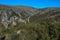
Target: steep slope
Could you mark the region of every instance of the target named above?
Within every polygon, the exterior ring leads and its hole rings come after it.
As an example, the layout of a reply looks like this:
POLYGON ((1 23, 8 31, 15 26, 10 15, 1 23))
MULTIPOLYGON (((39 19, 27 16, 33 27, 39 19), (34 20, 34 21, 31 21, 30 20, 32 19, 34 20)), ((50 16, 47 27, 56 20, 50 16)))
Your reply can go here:
POLYGON ((19 22, 23 22, 24 23, 29 22, 29 18, 33 15, 39 12, 38 10, 37 12, 37 9, 30 7, 26 7, 22 6, 18 7, 17 5, 17 7, 13 7, 4 5, 0 5, 0 13, 1 17, 0 15, 1 23, 7 28, 10 23, 13 23, 11 24, 16 25, 16 21, 19 22))

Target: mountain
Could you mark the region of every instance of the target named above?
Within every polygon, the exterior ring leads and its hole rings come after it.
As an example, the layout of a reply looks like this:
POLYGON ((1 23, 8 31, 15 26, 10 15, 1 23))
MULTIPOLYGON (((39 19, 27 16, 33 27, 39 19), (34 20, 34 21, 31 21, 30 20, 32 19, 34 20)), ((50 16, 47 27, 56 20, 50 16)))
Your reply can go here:
POLYGON ((0 5, 0 40, 60 40, 60 8, 56 7, 52 7, 42 8, 37 9, 39 8, 35 8, 26 6, 10 6, 4 5, 0 5))
POLYGON ((40 20, 39 21, 50 19, 51 22, 51 20, 54 21, 59 21, 60 23, 59 19, 60 21, 59 17, 60 19, 60 8, 43 8, 45 9, 41 9, 40 12, 31 17, 32 21, 36 21, 40 20), (33 18, 34 18, 34 19, 33 20, 33 18), (37 19, 38 20, 36 20, 36 19, 37 19))
POLYGON ((0 16, 1 14, 0 19, 2 24, 6 27, 12 22, 12 25, 13 23, 15 26, 17 20, 17 22, 25 22, 23 23, 29 22, 29 18, 33 15, 39 12, 38 10, 37 12, 37 9, 30 7, 26 7, 22 6, 18 7, 20 6, 15 7, 11 7, 3 5, 0 5, 0 16))

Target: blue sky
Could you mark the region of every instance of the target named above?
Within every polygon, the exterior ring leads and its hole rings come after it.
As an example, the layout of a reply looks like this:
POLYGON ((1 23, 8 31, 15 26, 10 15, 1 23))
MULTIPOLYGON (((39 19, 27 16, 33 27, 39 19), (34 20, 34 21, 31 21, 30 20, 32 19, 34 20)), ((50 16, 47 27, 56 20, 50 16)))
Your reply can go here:
POLYGON ((10 5, 13 6, 22 5, 27 6, 31 6, 36 8, 40 8, 51 7, 60 7, 60 0, 0 0, 0 4, 10 5))

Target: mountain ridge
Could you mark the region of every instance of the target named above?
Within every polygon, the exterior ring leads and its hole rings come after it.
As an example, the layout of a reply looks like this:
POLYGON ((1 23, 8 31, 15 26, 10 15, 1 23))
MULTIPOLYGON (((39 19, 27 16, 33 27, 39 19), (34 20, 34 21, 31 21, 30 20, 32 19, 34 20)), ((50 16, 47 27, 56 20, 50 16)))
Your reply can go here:
MULTIPOLYGON (((17 22, 21 22, 25 23, 25 24, 30 22, 31 20, 31 16, 32 18, 34 20, 33 18, 35 17, 32 17, 32 16, 37 15, 42 15, 42 16, 46 14, 47 15, 50 11, 53 12, 59 12, 60 10, 60 8, 51 8, 53 7, 39 9, 31 7, 23 6, 14 6, 16 7, 12 6, 14 7, 5 5, 0 5, 0 13, 1 17, 0 15, 1 23, 7 28, 10 23, 12 22, 13 25, 16 25, 16 20, 17 22)), ((38 19, 41 19, 39 18, 40 16, 39 16, 38 19)), ((36 21, 36 18, 35 19, 36 21)), ((43 18, 43 19, 44 19, 45 18, 43 18)), ((42 18, 42 17, 41 17, 41 18, 42 18)))

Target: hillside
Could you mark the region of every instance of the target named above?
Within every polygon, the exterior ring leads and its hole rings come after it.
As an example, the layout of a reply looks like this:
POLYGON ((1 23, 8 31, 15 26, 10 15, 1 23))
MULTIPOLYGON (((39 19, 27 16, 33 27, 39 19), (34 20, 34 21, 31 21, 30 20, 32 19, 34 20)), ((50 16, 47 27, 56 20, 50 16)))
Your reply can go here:
POLYGON ((60 8, 57 8, 51 7, 39 9, 31 7, 25 6, 12 6, 0 5, 0 40, 60 40, 60 8))

